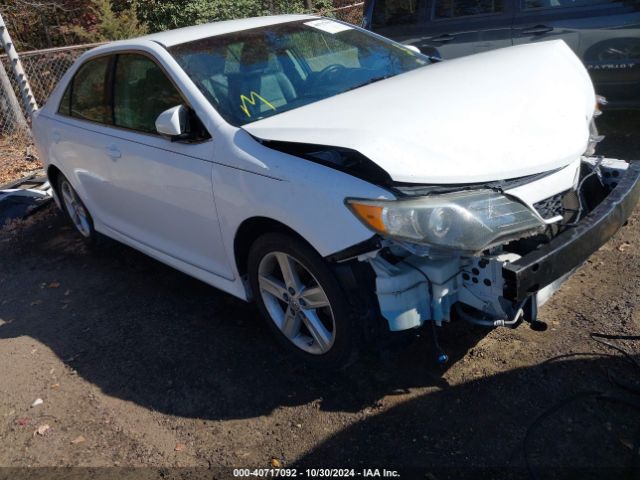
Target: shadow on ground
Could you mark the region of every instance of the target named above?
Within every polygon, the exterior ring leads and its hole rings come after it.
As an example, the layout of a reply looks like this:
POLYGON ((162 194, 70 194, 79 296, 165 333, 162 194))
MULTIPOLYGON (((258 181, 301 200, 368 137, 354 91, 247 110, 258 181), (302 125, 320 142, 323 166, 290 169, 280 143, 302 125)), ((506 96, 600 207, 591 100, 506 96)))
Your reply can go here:
POLYGON ((633 445, 638 439, 638 397, 612 385, 606 378, 611 374, 638 387, 640 382, 639 370, 618 356, 587 357, 572 356, 543 363, 534 367, 512 370, 418 397, 343 430, 316 448, 296 463, 299 468, 331 465, 334 458, 343 458, 343 464, 359 468, 383 467, 396 468, 414 478, 582 478, 638 478, 638 457, 633 470, 633 445), (524 461, 524 438, 533 423, 526 449, 533 473, 528 477, 524 461), (589 391, 606 393, 607 401, 597 395, 588 395, 563 404, 564 400, 589 391), (539 421, 535 421, 541 414, 556 406, 560 407, 539 421), (625 402, 636 403, 634 408, 625 402))
MULTIPOLYGON (((564 322, 562 330, 535 338, 524 334, 525 350, 505 334, 494 335, 489 359, 467 354, 488 332, 463 324, 446 326, 440 341, 463 376, 435 367, 429 336, 420 339, 400 355, 383 361, 371 356, 343 373, 328 373, 306 370, 280 351, 252 307, 115 242, 108 242, 92 253, 87 250, 61 216, 51 209, 7 242, 0 236, 0 339, 30 336, 51 349, 67 367, 109 395, 166 415, 203 420, 256 419, 282 407, 296 407, 316 403, 322 411, 355 413, 343 422, 330 425, 333 436, 326 437, 321 425, 304 439, 310 450, 297 462, 301 466, 355 466, 406 467, 430 465, 436 478, 475 476, 474 470, 453 470, 459 467, 501 467, 494 477, 523 476, 522 442, 529 424, 550 405, 579 391, 608 389, 607 369, 618 369, 625 378, 633 378, 619 358, 574 358, 516 369, 510 364, 535 364, 549 352, 548 338, 564 335, 556 351, 570 352, 587 328, 599 328, 619 315, 610 328, 620 328, 631 314, 638 268, 627 265, 638 258, 623 249, 607 251, 592 268, 584 286, 578 277, 563 298, 585 315, 560 318, 566 310, 555 311, 553 317, 564 322), (419 391, 388 401, 389 397, 415 389, 419 391), (629 279, 620 283, 612 271, 629 279), (503 361, 500 368, 487 368, 503 361)), ((597 466, 599 470, 573 471, 566 478, 618 478, 630 472, 609 469, 630 464, 638 415, 626 407, 588 398, 556 413, 533 433, 531 451, 534 463, 549 467, 572 465, 597 466)), ((637 117, 607 112, 601 131, 608 136, 601 151, 612 157, 638 158, 639 140, 631 135, 614 133, 626 125, 637 125, 637 117)), ((558 471, 551 471, 539 478, 555 478, 558 471)), ((421 479, 429 472, 417 471, 421 479)), ((484 470, 481 477, 492 477, 484 470)))
MULTIPOLYGON (((488 376, 477 371, 473 380, 449 386, 443 377, 444 370, 435 366, 428 337, 418 339, 409 350, 385 362, 370 357, 345 372, 331 374, 307 370, 281 354, 252 307, 169 268, 127 247, 109 241, 90 255, 59 215, 49 213, 46 220, 34 224, 20 241, 11 242, 12 257, 0 243, 4 261, 0 267, 0 286, 7 299, 0 303, 0 339, 29 335, 49 347, 73 370, 107 394, 165 414, 189 418, 221 420, 258 417, 284 406, 296 406, 318 401, 320 410, 356 412, 370 408, 374 412, 319 443, 296 463, 300 467, 339 466, 400 468, 422 478, 431 472, 438 478, 492 477, 523 477, 522 441, 530 423, 552 404, 581 390, 608 390, 607 371, 613 369, 621 377, 634 379, 623 359, 572 357, 488 376), (376 414, 376 405, 382 398, 414 388, 422 388, 423 393, 376 414), (49 282, 61 283, 58 288, 49 288, 49 282)), ((629 408, 589 398, 560 410, 533 431, 530 453, 534 465, 550 468, 541 478, 562 478, 619 478, 630 463, 637 420, 629 408), (563 472, 554 468, 578 465, 584 468, 593 464, 597 469, 563 472)), ((453 323, 440 340, 455 364, 483 337, 487 331, 453 323)))
MULTIPOLYGON (((69 367, 109 395, 131 401, 153 410, 177 416, 216 419, 248 418, 267 414, 277 407, 305 404, 319 399, 322 410, 354 412, 375 404, 382 396, 416 387, 445 387, 441 369, 435 365, 430 337, 418 339, 408 350, 385 361, 372 356, 340 374, 306 370, 279 350, 255 308, 115 242, 106 241, 90 254, 59 215, 51 213, 50 219, 32 226, 22 239, 12 242, 12 255, 2 252, 0 287, 8 299, 0 303, 0 317, 9 323, 0 326, 0 339, 28 336, 38 340, 53 350, 69 367), (48 288, 52 282, 60 287, 48 288)), ((486 329, 453 325, 442 340, 454 364, 487 333, 486 329)))

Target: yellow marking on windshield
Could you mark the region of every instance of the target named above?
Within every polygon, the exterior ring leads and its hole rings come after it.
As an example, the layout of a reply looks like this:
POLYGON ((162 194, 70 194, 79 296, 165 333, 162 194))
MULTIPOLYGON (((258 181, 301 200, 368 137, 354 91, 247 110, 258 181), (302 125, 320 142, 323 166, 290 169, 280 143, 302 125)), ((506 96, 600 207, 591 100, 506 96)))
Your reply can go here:
POLYGON ((240 107, 248 117, 251 117, 247 103, 255 107, 257 100, 259 100, 276 112, 276 107, 263 97, 256 92, 252 91, 249 97, 242 95, 240 97, 242 103, 240 107))

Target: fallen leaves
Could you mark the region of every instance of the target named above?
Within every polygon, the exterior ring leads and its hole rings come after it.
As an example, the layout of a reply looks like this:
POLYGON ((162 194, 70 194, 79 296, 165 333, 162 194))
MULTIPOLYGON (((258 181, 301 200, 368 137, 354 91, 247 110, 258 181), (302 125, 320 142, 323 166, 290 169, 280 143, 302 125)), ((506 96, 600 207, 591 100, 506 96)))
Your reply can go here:
POLYGON ((30 154, 31 150, 30 145, 31 143, 26 135, 17 134, 13 135, 0 137, 0 152, 2 150, 3 160, 0 164, 0 185, 15 179, 25 176, 42 167, 41 163, 30 154))
POLYGON ((71 444, 77 445, 76 444, 84 443, 86 440, 86 439, 83 435, 80 435, 72 440, 71 439, 71 444))
POLYGON ((34 437, 36 435, 43 436, 49 431, 51 427, 47 424, 43 424, 38 427, 34 433, 34 437))
POLYGON ((282 463, 278 458, 272 457, 271 461, 270 463, 272 468, 280 468, 282 467, 282 463))
POLYGON ((631 246, 631 244, 630 243, 625 241, 620 245, 617 248, 618 251, 623 252, 631 246))
POLYGON ((30 419, 25 417, 26 418, 21 418, 17 420, 17 424, 21 426, 25 426, 29 424, 30 423, 30 419))
POLYGON ((185 450, 186 449, 186 445, 183 443, 177 443, 174 449, 174 451, 179 452, 181 452, 185 450))
POLYGON ((48 288, 52 289, 56 289, 60 287, 60 282, 55 281, 48 284, 48 288))

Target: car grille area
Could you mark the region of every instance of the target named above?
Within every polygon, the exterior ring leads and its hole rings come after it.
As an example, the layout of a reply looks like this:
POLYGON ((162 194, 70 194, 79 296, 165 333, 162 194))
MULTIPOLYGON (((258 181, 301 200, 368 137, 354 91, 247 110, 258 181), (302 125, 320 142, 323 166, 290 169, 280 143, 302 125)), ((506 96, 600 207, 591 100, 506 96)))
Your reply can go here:
POLYGON ((564 198, 567 192, 563 192, 538 202, 533 205, 536 210, 543 219, 548 220, 555 217, 560 216, 564 217, 566 213, 564 203, 564 198))

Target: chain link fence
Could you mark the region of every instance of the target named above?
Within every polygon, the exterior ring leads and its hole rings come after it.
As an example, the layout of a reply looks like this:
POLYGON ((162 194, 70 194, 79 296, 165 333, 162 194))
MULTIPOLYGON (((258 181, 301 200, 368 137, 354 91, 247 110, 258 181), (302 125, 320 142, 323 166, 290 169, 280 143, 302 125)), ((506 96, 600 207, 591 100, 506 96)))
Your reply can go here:
MULTIPOLYGON (((28 173, 38 165, 31 145, 32 141, 28 122, 24 119, 29 117, 20 99, 19 87, 13 76, 10 61, 5 53, 0 58, 6 76, 0 67, 0 185, 11 179, 28 173)), ((38 105, 43 105, 62 76, 80 55, 99 44, 86 44, 74 46, 24 52, 19 52, 20 59, 38 105)), ((352 3, 353 0, 336 0, 332 9, 318 12, 318 14, 334 18, 358 25, 362 22, 363 2, 352 3)))
MULTIPOLYGON (((36 102, 40 105, 45 103, 49 95, 66 71, 81 54, 100 44, 88 44, 76 46, 66 47, 32 51, 20 53, 20 59, 26 74, 30 82, 36 102)), ((20 125, 17 113, 12 110, 9 98, 10 94, 3 87, 0 96, 0 136, 4 136, 13 133, 20 125)), ((7 55, 0 55, 0 60, 7 72, 11 72, 11 66, 7 55)), ((15 97, 19 99, 20 95, 17 82, 11 77, 11 83, 15 97)), ((27 115, 23 105, 20 101, 19 105, 23 115, 27 115)))
POLYGON ((363 18, 363 10, 364 2, 353 3, 352 0, 345 1, 334 1, 334 8, 325 12, 319 12, 320 15, 326 15, 356 25, 361 25, 363 18))
MULTIPOLYGON (((3 72, 0 68, 0 185, 29 174, 41 167, 32 144, 32 139, 26 110, 20 98, 19 86, 12 74, 10 61, 6 54, 0 56, 0 61, 6 75, 3 80, 3 72)), ((36 102, 40 105, 45 103, 49 95, 66 71, 81 54, 97 45, 92 44, 19 53, 20 57, 26 75, 30 82, 36 102)))

